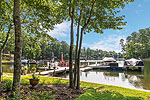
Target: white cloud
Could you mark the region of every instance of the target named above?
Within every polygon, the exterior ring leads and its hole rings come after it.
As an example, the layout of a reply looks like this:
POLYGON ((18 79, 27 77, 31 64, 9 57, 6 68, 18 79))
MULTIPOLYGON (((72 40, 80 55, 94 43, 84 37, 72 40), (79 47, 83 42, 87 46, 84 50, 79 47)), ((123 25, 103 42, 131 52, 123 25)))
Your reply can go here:
POLYGON ((111 35, 107 37, 106 37, 102 40, 98 41, 100 42, 96 42, 93 44, 89 44, 88 46, 92 49, 99 49, 103 50, 110 51, 120 52, 121 51, 120 40, 120 39, 124 39, 125 41, 126 37, 124 36, 115 35, 111 35))
POLYGON ((60 24, 58 24, 56 25, 54 29, 55 30, 53 30, 47 33, 49 34, 49 35, 53 37, 58 39, 64 37, 68 36, 67 35, 67 32, 69 32, 70 24, 69 22, 64 22, 60 24))

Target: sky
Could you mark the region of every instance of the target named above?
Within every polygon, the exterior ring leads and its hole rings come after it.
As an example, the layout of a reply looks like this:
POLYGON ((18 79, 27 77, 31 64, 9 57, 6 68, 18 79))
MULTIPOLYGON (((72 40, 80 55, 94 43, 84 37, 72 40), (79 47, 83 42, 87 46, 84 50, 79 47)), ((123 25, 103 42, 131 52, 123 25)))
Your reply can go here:
MULTIPOLYGON (((94 33, 93 31, 84 35, 82 45, 82 47, 88 47, 92 49, 99 49, 109 51, 114 51, 119 52, 121 51, 121 47, 119 43, 120 43, 120 39, 126 39, 127 36, 131 35, 132 32, 138 32, 139 29, 144 29, 150 27, 150 0, 135 0, 135 1, 131 3, 126 5, 124 9, 118 14, 123 15, 125 15, 125 20, 127 23, 123 30, 111 30, 113 29, 104 30, 104 33, 102 34, 94 33)), ((65 22, 62 23, 55 26, 54 30, 53 30, 47 33, 55 38, 56 38, 60 41, 66 41, 69 45, 70 43, 70 22, 65 21, 65 22)), ((76 32, 76 28, 75 31, 73 32, 76 32)))

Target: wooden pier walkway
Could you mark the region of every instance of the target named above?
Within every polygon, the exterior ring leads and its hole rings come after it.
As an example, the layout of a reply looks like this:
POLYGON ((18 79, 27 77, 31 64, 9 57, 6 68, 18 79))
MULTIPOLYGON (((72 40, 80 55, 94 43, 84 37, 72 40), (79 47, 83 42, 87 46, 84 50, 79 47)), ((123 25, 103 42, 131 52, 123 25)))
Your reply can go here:
MULTIPOLYGON (((50 75, 55 73, 55 74, 59 73, 63 73, 69 71, 69 67, 59 67, 58 69, 45 71, 40 72, 40 75, 50 75)), ((39 75, 39 72, 36 72, 38 73, 34 73, 37 75, 39 75)))
MULTIPOLYGON (((68 72, 69 72, 69 67, 58 67, 58 69, 53 70, 55 69, 49 69, 46 67, 42 67, 44 68, 37 68, 40 69, 44 69, 42 70, 46 69, 48 71, 43 71, 39 73, 40 72, 35 73, 36 75, 40 75, 38 74, 43 75, 49 75, 58 74, 62 74, 68 72)), ((80 67, 80 71, 85 72, 83 71, 88 71, 94 69, 106 69, 111 66, 104 66, 100 65, 96 64, 98 65, 94 64, 92 65, 90 65, 86 67, 84 66, 80 67)))
MULTIPOLYGON (((69 71, 69 67, 58 67, 60 68, 53 70, 55 69, 51 70, 53 69, 49 70, 40 72, 40 75, 50 75, 55 74, 64 73, 69 71)), ((92 70, 94 68, 90 67, 82 67, 81 66, 80 71, 85 71, 92 70)), ((34 73, 37 75, 39 75, 39 72, 34 73)))

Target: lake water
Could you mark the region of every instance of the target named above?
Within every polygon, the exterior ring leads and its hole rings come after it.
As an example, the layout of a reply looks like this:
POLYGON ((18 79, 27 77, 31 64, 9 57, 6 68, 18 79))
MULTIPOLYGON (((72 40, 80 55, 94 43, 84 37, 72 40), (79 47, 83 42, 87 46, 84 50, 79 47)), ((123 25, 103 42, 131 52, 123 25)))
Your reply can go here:
MULTIPOLYGON (((142 90, 146 90, 150 91, 150 72, 149 74, 145 74, 142 72, 115 72, 100 70, 90 70, 92 71, 82 72, 80 73, 80 77, 81 81, 84 81, 97 83, 111 85, 119 86, 128 88, 142 90)), ((69 76, 68 75, 64 75, 62 76, 58 76, 60 77, 67 78, 68 80, 69 76)))
MULTIPOLYGON (((81 72, 80 75, 81 82, 82 81, 84 81, 97 83, 111 85, 119 86, 133 89, 148 91, 150 92, 150 61, 144 61, 144 71, 142 72, 129 71, 127 72, 118 72, 102 70, 98 69, 85 72, 81 72)), ((62 75, 58 77, 68 78, 67 79, 70 77, 68 75, 64 75, 62 76, 62 75)))
MULTIPOLYGON (((14 65, 12 64, 2 64, 2 71, 8 73, 12 73, 13 71, 14 65)), ((36 64, 28 64, 30 65, 25 64, 23 65, 28 66, 28 72, 31 71, 32 67, 36 67, 36 64)))
MULTIPOLYGON (((84 81, 97 83, 111 85, 119 86, 128 88, 141 90, 150 91, 150 61, 145 61, 144 64, 145 65, 144 68, 144 72, 113 72, 104 70, 96 69, 98 70, 93 70, 85 72, 81 72, 80 75, 81 81, 84 81)), ((2 68, 3 68, 3 72, 13 72, 13 65, 3 65, 2 68)), ((65 78, 69 78, 69 76, 67 75, 60 75, 59 77, 65 78)), ((33 67, 37 66, 34 64, 32 65, 30 65, 29 70, 33 67)))

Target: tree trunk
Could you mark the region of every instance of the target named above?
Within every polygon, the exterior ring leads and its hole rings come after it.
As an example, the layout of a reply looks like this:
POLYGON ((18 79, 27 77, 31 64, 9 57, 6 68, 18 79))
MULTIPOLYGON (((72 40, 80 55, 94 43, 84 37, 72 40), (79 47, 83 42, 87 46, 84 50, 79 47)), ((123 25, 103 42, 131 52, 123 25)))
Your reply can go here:
POLYGON ((76 44, 75 55, 75 59, 74 72, 74 86, 76 86, 77 73, 77 64, 78 52, 78 47, 79 35, 79 26, 78 24, 77 31, 77 37, 76 44))
POLYGON ((0 51, 0 82, 1 84, 2 74, 2 51, 0 51))
POLYGON ((77 32, 76 47, 75 52, 75 60, 74 73, 74 86, 76 86, 76 85, 77 81, 76 83, 77 77, 77 70, 79 70, 77 66, 78 58, 78 47, 79 39, 79 35, 80 23, 82 11, 81 9, 79 19, 78 21, 77 32))
POLYGON ((86 28, 89 23, 90 22, 93 9, 94 5, 96 0, 92 0, 92 5, 90 10, 89 17, 87 21, 86 23, 85 21, 85 23, 81 29, 80 43, 79 46, 78 55, 77 68, 77 85, 76 89, 80 89, 80 56, 82 44, 83 36, 84 29, 86 28))
POLYGON ((71 43, 70 41, 70 48, 69 61, 69 76, 70 84, 70 88, 74 88, 73 81, 73 73, 72 66, 73 52, 73 44, 74 40, 73 27, 73 18, 71 18, 71 26, 70 39, 71 43))
POLYGON ((21 68, 21 57, 22 51, 21 36, 21 30, 20 15, 20 0, 14 0, 14 10, 13 14, 14 13, 13 17, 15 29, 15 46, 14 61, 14 67, 13 82, 12 93, 16 93, 18 96, 20 93, 20 84, 21 68))
POLYGON ((78 59, 77 64, 77 85, 76 89, 80 89, 80 56, 82 44, 83 37, 83 33, 84 29, 82 27, 81 32, 80 41, 78 53, 78 57, 77 61, 78 59))

